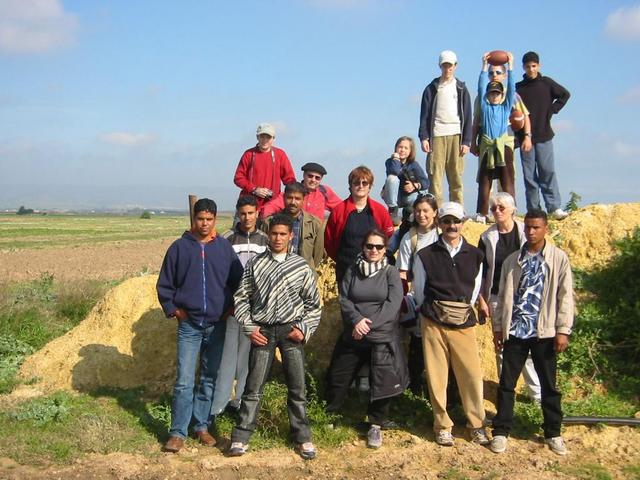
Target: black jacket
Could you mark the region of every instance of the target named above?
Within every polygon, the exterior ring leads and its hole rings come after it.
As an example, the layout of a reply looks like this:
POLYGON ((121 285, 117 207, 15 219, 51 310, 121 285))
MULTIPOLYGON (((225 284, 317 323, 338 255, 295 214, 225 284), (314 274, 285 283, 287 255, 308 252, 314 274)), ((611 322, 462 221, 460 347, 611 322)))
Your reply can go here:
POLYGON ((550 123, 552 115, 558 113, 565 105, 570 97, 570 92, 549 77, 539 74, 535 79, 530 79, 525 75, 523 80, 516 84, 516 91, 521 97, 530 114, 530 118, 532 131, 532 140, 533 144, 546 142, 550 140, 555 136, 550 123))

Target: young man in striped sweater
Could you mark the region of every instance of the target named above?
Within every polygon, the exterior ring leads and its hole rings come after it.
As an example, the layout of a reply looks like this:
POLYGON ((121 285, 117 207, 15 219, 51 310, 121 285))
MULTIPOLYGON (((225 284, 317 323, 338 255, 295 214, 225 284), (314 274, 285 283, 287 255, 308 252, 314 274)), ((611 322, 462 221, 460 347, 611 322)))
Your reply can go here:
POLYGON ((307 342, 319 324, 321 310, 315 275, 308 263, 300 256, 289 252, 289 243, 293 237, 291 217, 279 214, 272 217, 269 226, 269 249, 250 260, 246 266, 240 285, 234 298, 236 318, 251 341, 251 349, 248 375, 240 409, 240 418, 231 435, 232 444, 227 454, 231 456, 241 456, 247 451, 249 439, 255 429, 263 387, 271 369, 276 347, 280 348, 288 391, 287 402, 291 433, 298 452, 305 460, 315 458, 316 451, 311 439, 311 433, 306 412, 305 370, 303 344, 307 342))

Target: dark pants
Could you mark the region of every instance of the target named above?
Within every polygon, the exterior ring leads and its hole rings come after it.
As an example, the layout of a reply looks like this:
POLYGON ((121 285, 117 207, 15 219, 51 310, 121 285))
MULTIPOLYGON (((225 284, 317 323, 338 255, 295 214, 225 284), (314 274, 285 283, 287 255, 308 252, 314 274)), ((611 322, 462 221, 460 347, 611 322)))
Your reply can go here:
MULTIPOLYGON (((371 363, 372 346, 368 344, 357 346, 345 341, 340 336, 333 353, 327 376, 326 387, 327 411, 334 412, 340 410, 347 396, 351 384, 362 367, 371 363)), ((380 425, 384 424, 388 419, 391 398, 384 398, 369 401, 368 408, 369 423, 380 425)))
POLYGON ((541 391, 541 403, 544 421, 543 426, 545 439, 560 436, 562 416, 561 403, 561 394, 556 387, 556 373, 557 367, 555 347, 555 338, 538 339, 534 338, 524 340, 511 336, 504 344, 502 369, 497 399, 497 414, 493 421, 493 436, 500 435, 508 436, 513 424, 513 415, 515 396, 515 387, 530 351, 535 370, 540 379, 541 391))
POLYGON ((419 396, 425 394, 425 369, 422 339, 416 335, 410 334, 408 361, 408 366, 410 381, 409 388, 414 395, 419 396))
POLYGON ((494 179, 499 179, 502 191, 510 194, 515 200, 515 188, 514 183, 515 173, 513 152, 509 147, 504 147, 505 166, 501 167, 496 167, 490 171, 486 167, 486 157, 482 159, 481 166, 478 173, 478 192, 477 207, 476 212, 486 216, 489 208, 489 199, 492 183, 494 179))
POLYGON ((303 344, 294 342, 286 338, 292 327, 290 323, 281 325, 262 325, 259 330, 269 340, 266 346, 257 346, 252 344, 249 359, 249 371, 241 404, 238 423, 232 432, 231 441, 247 443, 255 428, 264 386, 270 371, 277 346, 281 351, 284 372, 288 390, 287 405, 292 440, 297 443, 303 443, 311 441, 311 433, 306 412, 306 397, 304 355, 303 344))

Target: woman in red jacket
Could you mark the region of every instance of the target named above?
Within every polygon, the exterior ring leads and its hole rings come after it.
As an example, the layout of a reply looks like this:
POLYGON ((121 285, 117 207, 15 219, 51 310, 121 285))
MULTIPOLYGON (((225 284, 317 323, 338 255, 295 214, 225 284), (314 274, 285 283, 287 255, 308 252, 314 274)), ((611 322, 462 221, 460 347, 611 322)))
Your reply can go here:
POLYGON ((361 249, 363 239, 366 233, 374 228, 380 229, 389 238, 394 232, 393 223, 386 207, 370 198, 370 194, 375 176, 367 166, 359 166, 351 171, 348 178, 351 195, 334 208, 329 217, 325 230, 325 249, 327 253, 336 263, 336 277, 339 284, 347 269, 355 260, 361 249))

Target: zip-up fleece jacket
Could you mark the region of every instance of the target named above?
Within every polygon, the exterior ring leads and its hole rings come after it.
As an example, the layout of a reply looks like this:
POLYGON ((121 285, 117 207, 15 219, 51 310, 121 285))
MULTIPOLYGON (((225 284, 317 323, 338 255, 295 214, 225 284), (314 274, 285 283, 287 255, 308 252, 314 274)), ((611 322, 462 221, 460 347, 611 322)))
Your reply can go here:
POLYGON ((570 92, 562 86, 549 77, 538 74, 535 79, 530 79, 525 75, 522 81, 516 83, 516 91, 521 97, 530 113, 531 129, 531 139, 533 143, 543 143, 553 139, 554 133, 551 127, 551 118, 553 114, 557 114, 565 105, 570 97, 570 92))
MULTIPOLYGON (((287 184, 296 181, 295 175, 289 159, 284 150, 274 147, 268 152, 263 152, 256 146, 245 151, 242 156, 236 169, 234 178, 234 182, 241 190, 240 196, 251 195, 254 189, 258 187, 267 188, 271 190, 274 196, 280 193, 281 189, 281 184, 287 184)), ((257 198, 259 209, 265 204, 268 199, 257 198)))
MULTIPOLYGON (((349 215, 356 209, 355 204, 351 196, 350 196, 334 208, 328 219, 324 234, 324 246, 328 256, 334 260, 336 260, 343 232, 349 215)), ((387 208, 369 197, 367 203, 376 224, 389 239, 395 231, 389 212, 387 208)))
POLYGON ((237 255, 241 263, 244 267, 249 260, 258 254, 264 252, 268 247, 268 237, 266 233, 257 228, 252 232, 248 233, 241 230, 238 222, 233 230, 229 230, 223 233, 222 237, 229 241, 237 255))
MULTIPOLYGON (((555 337, 556 333, 571 335, 574 318, 574 306, 572 272, 568 257, 563 251, 553 245, 546 243, 542 252, 544 261, 548 268, 541 299, 539 316, 537 326, 538 338, 548 338, 555 337)), ((503 339, 508 339, 511 323, 515 293, 519 286, 522 273, 521 258, 527 247, 525 243, 521 250, 512 253, 503 264, 500 281, 499 300, 492 319, 493 332, 502 331, 503 339)))
MULTIPOLYGON (((435 119, 437 89, 440 78, 436 77, 423 91, 421 106, 420 117, 419 136, 420 140, 427 140, 431 141, 435 119)), ((470 95, 464 82, 456 79, 456 85, 458 92, 458 114, 461 120, 461 145, 471 146, 472 136, 472 109, 470 95)))
POLYGON ((169 247, 163 262, 156 287, 159 301, 164 312, 169 317, 173 316, 178 308, 185 310, 193 324, 203 327, 208 326, 219 320, 224 313, 233 305, 233 295, 237 288, 243 273, 243 267, 231 245, 226 239, 217 236, 206 243, 201 243, 192 233, 187 231, 169 247))

